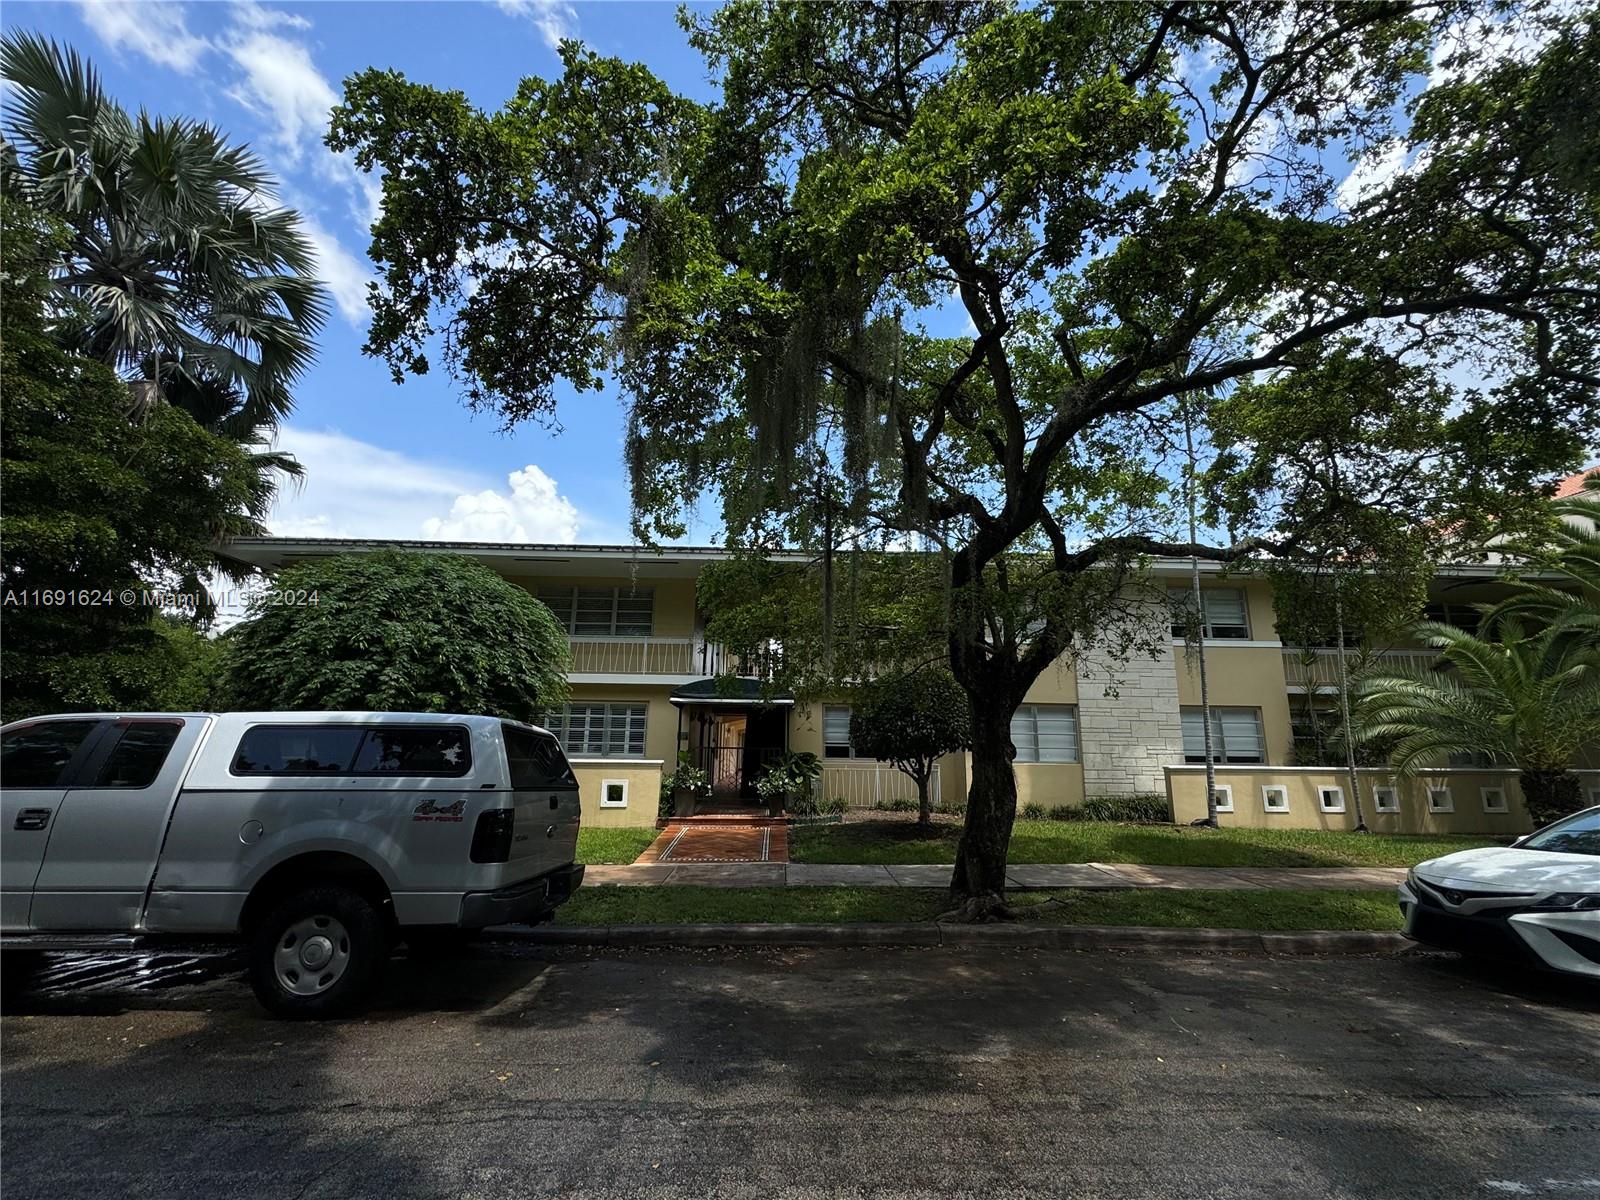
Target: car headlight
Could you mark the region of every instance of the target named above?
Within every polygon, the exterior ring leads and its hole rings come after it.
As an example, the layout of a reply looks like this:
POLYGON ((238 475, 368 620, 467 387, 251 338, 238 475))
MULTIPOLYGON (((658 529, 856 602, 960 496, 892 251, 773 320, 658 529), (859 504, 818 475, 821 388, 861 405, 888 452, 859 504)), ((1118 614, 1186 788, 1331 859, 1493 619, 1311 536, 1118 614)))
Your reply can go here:
POLYGON ((1580 911, 1600 910, 1600 893, 1565 892, 1552 894, 1542 898, 1532 907, 1543 909, 1575 910, 1580 911))

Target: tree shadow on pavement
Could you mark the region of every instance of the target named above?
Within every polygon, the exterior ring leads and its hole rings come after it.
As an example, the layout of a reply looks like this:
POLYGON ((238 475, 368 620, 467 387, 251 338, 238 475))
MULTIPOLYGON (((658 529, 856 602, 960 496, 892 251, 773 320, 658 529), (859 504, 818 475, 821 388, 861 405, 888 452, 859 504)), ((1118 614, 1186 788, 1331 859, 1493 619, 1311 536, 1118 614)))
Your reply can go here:
POLYGON ((1124 1196, 1478 1196, 1490 1182, 1557 1176, 1590 1150, 1583 1134, 1600 1118, 1600 999, 1563 983, 1429 953, 1332 959, 935 948, 597 951, 489 944, 450 964, 397 962, 369 1016, 317 1025, 270 1021, 231 974, 158 992, 110 985, 88 999, 42 992, 6 1018, 5 1145, 4 1191, 11 1197, 281 1195, 402 1198, 443 1195, 777 1195, 1104 1194, 1124 1196))

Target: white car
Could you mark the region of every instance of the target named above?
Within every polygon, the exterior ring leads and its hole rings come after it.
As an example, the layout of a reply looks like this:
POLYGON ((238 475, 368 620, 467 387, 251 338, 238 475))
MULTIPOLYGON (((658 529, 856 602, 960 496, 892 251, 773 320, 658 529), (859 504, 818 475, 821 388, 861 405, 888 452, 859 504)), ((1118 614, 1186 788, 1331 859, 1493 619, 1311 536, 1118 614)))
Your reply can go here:
POLYGON ((1544 827, 1507 847, 1466 850, 1423 862, 1412 869, 1397 891, 1406 935, 1420 942, 1466 953, 1510 957, 1546 969, 1600 979, 1600 805, 1544 827))

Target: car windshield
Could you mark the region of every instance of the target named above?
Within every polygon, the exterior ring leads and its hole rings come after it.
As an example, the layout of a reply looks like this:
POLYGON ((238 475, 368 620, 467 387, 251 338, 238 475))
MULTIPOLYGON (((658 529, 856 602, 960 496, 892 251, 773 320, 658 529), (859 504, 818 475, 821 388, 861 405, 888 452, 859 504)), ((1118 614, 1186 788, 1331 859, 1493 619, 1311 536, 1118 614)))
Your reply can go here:
POLYGON ((1587 854, 1600 856, 1600 807, 1574 815, 1531 835, 1520 848, 1553 852, 1587 854))

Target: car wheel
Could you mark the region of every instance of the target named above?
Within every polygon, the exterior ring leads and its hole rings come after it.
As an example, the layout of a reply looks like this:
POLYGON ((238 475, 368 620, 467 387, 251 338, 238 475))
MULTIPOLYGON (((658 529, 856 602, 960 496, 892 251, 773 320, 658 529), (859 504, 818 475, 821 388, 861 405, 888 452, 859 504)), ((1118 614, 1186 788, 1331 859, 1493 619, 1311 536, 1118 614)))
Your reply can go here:
POLYGON ((376 905, 356 891, 341 886, 321 886, 296 893, 275 906, 258 925, 250 942, 250 982, 259 1001, 271 1012, 281 1017, 315 1019, 346 1015, 360 1010, 369 1000, 380 982, 390 951, 390 936, 384 917, 376 905))

